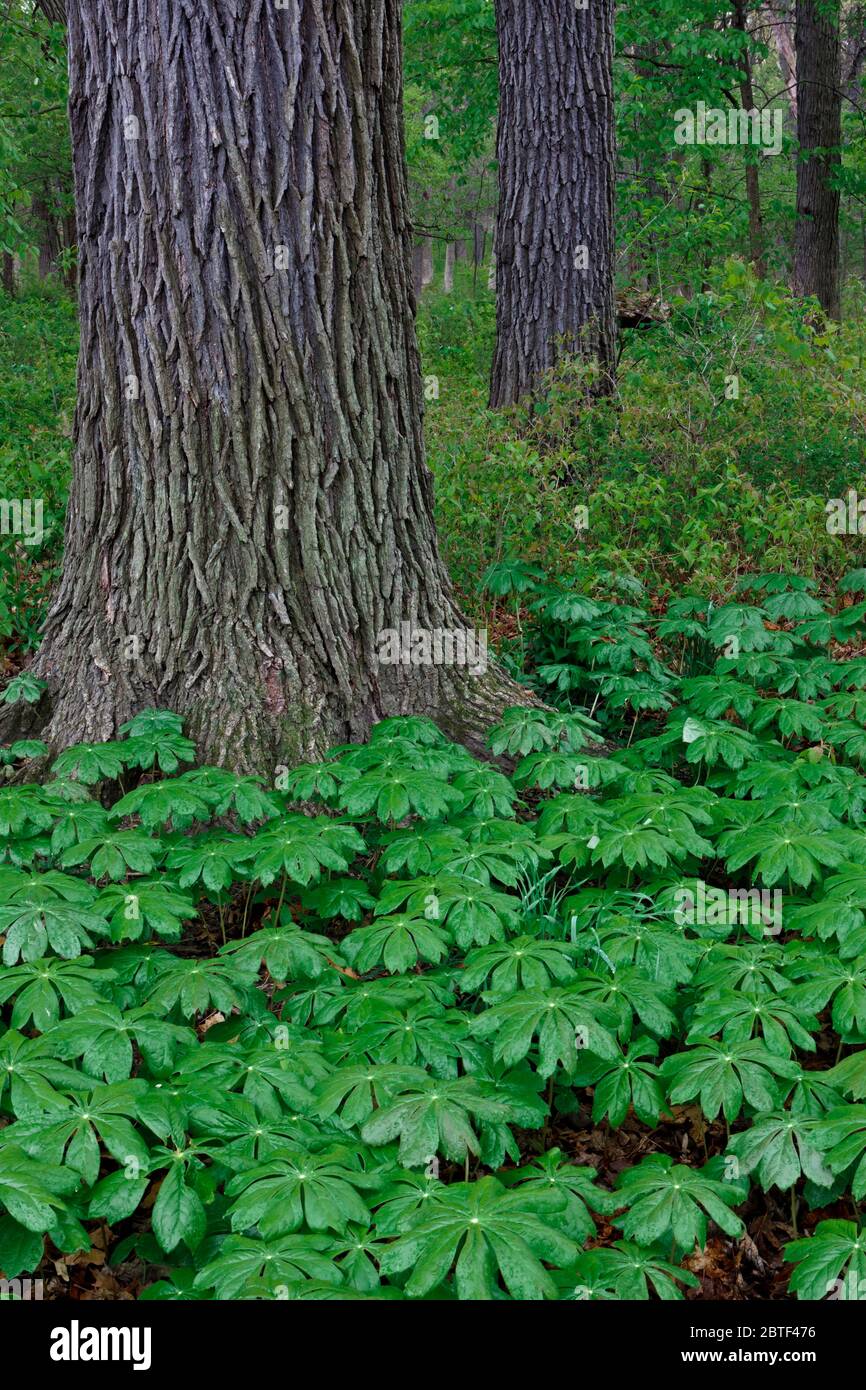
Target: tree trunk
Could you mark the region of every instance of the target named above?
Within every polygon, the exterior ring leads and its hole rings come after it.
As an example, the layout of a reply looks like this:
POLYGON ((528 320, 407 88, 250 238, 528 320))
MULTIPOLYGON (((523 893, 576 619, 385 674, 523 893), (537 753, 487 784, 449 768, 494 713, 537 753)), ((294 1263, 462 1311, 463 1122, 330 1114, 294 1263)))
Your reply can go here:
POLYGON ((61 220, 61 227, 63 246, 63 250, 66 254, 63 273, 63 279, 67 289, 74 293, 76 288, 77 274, 75 259, 76 236, 77 236, 75 216, 73 212, 63 216, 61 220))
POLYGON ((497 150, 500 194, 495 246, 497 273, 497 336, 492 375, 491 406, 508 406, 536 388, 542 376, 565 355, 578 353, 598 360, 600 390, 611 388, 615 358, 614 235, 615 149, 612 90, 613 0, 590 0, 587 10, 577 8, 573 0, 495 0, 499 38, 500 107, 497 150))
POLYGON ((423 238, 421 249, 421 286, 422 290, 432 283, 434 276, 433 241, 430 236, 423 238))
POLYGON ((443 291, 449 294, 453 292, 454 284, 454 269, 456 250, 456 243, 448 242, 445 247, 443 273, 443 291))
POLYGON ((479 219, 474 222, 473 227, 473 264, 476 271, 483 262, 487 231, 486 227, 483 221, 479 219))
POLYGON ((796 39, 798 106, 797 134, 800 156, 797 167, 797 196, 792 286, 795 294, 816 297, 829 318, 840 318, 839 190, 831 185, 840 165, 841 127, 840 48, 837 0, 796 0, 796 39), (820 151, 803 158, 804 151, 820 151))
POLYGON ((4 290, 10 297, 14 297, 16 290, 15 257, 10 252, 4 251, 2 255, 2 285, 4 290))
POLYGON ((778 4, 766 7, 765 11, 773 43, 776 49, 780 71, 788 99, 791 117, 796 127, 798 111, 796 73, 796 54, 789 0, 781 0, 778 4))
POLYGON ((355 0, 351 7, 210 0, 168 6, 163 0, 69 0, 70 102, 78 223, 81 338, 74 466, 63 573, 34 670, 48 681, 52 710, 45 736, 52 748, 110 737, 138 709, 159 706, 183 714, 204 758, 262 772, 319 755, 335 741, 363 738, 381 716, 426 713, 469 746, 517 689, 493 668, 475 677, 466 666, 390 664, 384 633, 464 628, 436 545, 431 478, 422 454, 422 396, 411 292, 411 249, 402 130, 400 0, 355 0))
POLYGON ((47 198, 40 193, 31 197, 31 216, 36 226, 36 233, 38 245, 38 271, 40 278, 45 279, 54 271, 60 248, 60 243, 57 227, 56 216, 47 198))
MULTIPOLYGON (((745 145, 744 152, 749 228, 750 260, 756 275, 760 280, 765 278, 764 242, 758 161, 762 156, 752 147, 745 145)), ((734 11, 734 27, 744 35, 744 47, 742 57, 743 78, 740 82, 740 95, 742 107, 749 111, 755 110, 755 103, 752 78, 751 55, 747 46, 748 26, 745 0, 735 0, 734 11)))
POLYGON ((420 300, 424 285, 423 276, 424 272, 423 247, 422 242, 416 242, 412 249, 412 283, 416 304, 420 300))

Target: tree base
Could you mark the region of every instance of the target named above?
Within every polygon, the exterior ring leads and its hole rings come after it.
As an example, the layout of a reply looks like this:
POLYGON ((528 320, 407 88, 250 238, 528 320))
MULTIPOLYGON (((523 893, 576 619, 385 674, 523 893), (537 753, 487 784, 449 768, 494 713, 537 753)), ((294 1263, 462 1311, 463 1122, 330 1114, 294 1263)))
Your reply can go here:
POLYGON ((374 724, 387 717, 410 715, 430 717, 448 738, 480 757, 487 756, 486 733, 510 705, 539 705, 539 699, 492 664, 480 675, 461 667, 384 667, 359 681, 357 700, 345 702, 324 686, 296 689, 282 671, 250 672, 247 681, 230 671, 204 673, 198 680, 176 681, 169 690, 136 681, 134 669, 112 673, 95 660, 45 645, 31 665, 31 673, 47 682, 48 689, 38 705, 14 705, 0 712, 0 740, 7 742, 23 737, 43 739, 53 756, 75 744, 107 742, 117 737, 119 728, 144 708, 166 708, 183 717, 186 734, 195 742, 199 762, 274 779, 276 769, 321 760, 333 745, 366 741, 374 724))

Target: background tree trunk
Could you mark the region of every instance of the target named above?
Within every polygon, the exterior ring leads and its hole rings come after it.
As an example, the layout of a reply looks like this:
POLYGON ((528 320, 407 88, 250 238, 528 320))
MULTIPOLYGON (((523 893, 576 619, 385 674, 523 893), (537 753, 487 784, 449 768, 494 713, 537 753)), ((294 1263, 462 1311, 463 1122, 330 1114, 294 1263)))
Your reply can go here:
POLYGON ((31 198, 30 216, 35 224, 38 244, 38 271, 40 278, 45 279, 56 269, 57 258, 61 248, 58 232, 56 215, 48 199, 40 193, 31 198))
MULTIPOLYGON (((745 144, 744 149, 746 190, 747 194, 749 229, 750 260, 758 279, 765 279, 764 241, 758 162, 763 156, 751 146, 745 144)), ((742 107, 750 112, 756 108, 753 90, 751 56, 747 46, 748 24, 745 0, 735 0, 733 15, 734 25, 744 36, 744 48, 741 61, 743 74, 740 84, 740 96, 742 107)))
POLYGON ((452 735, 469 742, 517 690, 494 670, 474 677, 463 667, 382 665, 379 634, 390 629, 463 627, 437 547, 422 439, 422 399, 411 290, 411 250, 402 130, 400 0, 355 0, 351 7, 202 0, 190 7, 151 0, 69 0, 70 102, 78 223, 81 338, 75 454, 63 573, 34 670, 49 682, 52 711, 45 737, 53 747, 108 738, 138 709, 156 705, 183 714, 204 758, 262 771, 321 754, 335 740, 363 738, 378 717, 407 712, 430 714, 452 735))
POLYGON ((422 242, 416 242, 412 249, 412 282, 416 303, 420 300, 424 285, 424 254, 422 242))
POLYGON ((599 359, 602 390, 611 386, 615 356, 614 243, 615 147, 612 89, 613 0, 590 0, 587 10, 578 9, 573 0, 495 0, 499 38, 500 106, 497 149, 500 193, 496 230, 497 339, 492 372, 491 406, 507 406, 534 389, 542 375, 566 354, 579 353, 599 359))
POLYGON ((433 239, 428 236, 423 239, 421 249, 421 286, 422 290, 433 282, 434 274, 433 239))
POLYGON ((445 247, 443 273, 443 292, 448 293, 453 292, 454 284, 454 268, 456 252, 456 243, 448 242, 445 247))
POLYGON ((793 23, 791 13, 791 0, 778 0, 778 3, 765 7, 764 14, 769 32, 769 39, 775 47, 782 79, 785 85, 792 120, 796 127, 797 115, 796 57, 793 23))
POLYGON ((797 168, 797 198, 792 286, 796 295, 816 296, 829 318, 840 318, 839 190, 830 186, 841 159, 840 36, 838 22, 838 0, 796 0, 796 40, 798 105, 797 136, 801 155, 797 168), (803 152, 818 148, 829 152, 802 158, 803 152))

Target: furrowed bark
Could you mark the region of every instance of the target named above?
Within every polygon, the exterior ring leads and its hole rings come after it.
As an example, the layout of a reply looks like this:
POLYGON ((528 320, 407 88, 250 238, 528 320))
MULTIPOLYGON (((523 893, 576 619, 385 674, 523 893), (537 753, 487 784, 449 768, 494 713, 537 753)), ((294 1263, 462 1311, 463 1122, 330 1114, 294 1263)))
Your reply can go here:
POLYGON ((585 11, 571 0, 496 0, 500 73, 500 110, 497 147, 500 193, 495 239, 497 335, 491 382, 491 406, 509 406, 536 388, 544 374, 570 353, 596 359, 600 368, 599 391, 612 388, 616 346, 614 259, 615 146, 612 85, 613 41, 613 0, 590 0, 585 11))
POLYGON ((840 319, 839 188, 832 185, 841 160, 841 117, 839 0, 796 0, 797 91, 798 95, 797 135, 800 154, 797 169, 797 198, 792 285, 795 295, 816 296, 828 317, 840 319))
POLYGON ((405 622, 424 630, 464 628, 436 543, 431 477, 424 461, 420 372, 413 317, 411 246, 402 130, 400 0, 360 0, 323 7, 310 0, 68 0, 70 96, 78 227, 81 336, 75 454, 63 573, 33 670, 48 681, 52 713, 44 736, 52 747, 108 738, 141 707, 171 708, 185 717, 203 759, 259 771, 317 756, 335 741, 364 738, 377 718, 423 712, 470 745, 519 690, 492 668, 475 677, 465 667, 383 665, 380 634, 405 622))

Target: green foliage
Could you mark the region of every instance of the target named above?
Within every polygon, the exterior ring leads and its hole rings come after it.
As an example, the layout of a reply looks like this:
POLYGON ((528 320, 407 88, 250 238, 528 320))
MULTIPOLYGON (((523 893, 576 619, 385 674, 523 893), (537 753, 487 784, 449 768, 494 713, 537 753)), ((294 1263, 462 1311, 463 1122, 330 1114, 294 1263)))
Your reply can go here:
MULTIPOLYGON (((716 706, 706 680, 677 674, 678 616, 649 619, 630 597, 598 605, 609 633, 603 668, 616 675, 618 635, 668 694, 667 706, 625 715, 633 741, 599 760, 613 775, 546 790, 531 811, 518 778, 475 762, 423 720, 384 721, 366 746, 338 748, 279 790, 211 768, 182 769, 191 751, 176 717, 143 712, 110 744, 70 749, 54 762, 56 782, 12 785, 0 795, 0 930, 4 934, 0 990, 0 1247, 11 1268, 36 1261, 42 1235, 67 1252, 88 1245, 88 1221, 108 1222, 122 1251, 127 1228, 149 1231, 171 1273, 148 1297, 272 1297, 279 1285, 298 1297, 677 1298, 695 1277, 678 1264, 717 1229, 738 1240, 750 1184, 831 1199, 866 1194, 866 1006, 863 1001, 862 771, 839 752, 814 754, 812 719, 782 720, 787 698, 828 722, 827 693, 844 689, 860 668, 827 650, 822 681, 804 701, 787 694, 816 657, 791 638, 783 677, 718 672, 716 706), (707 1127, 732 1126, 703 1168, 656 1151, 620 1171, 614 1190, 551 1144, 549 1134, 577 1103, 589 1103, 595 1125, 656 1127, 683 1104, 698 1108, 707 1127), (690 720, 752 734, 755 756, 732 759, 720 737, 691 759, 690 720), (822 1029, 831 1025, 851 1052, 831 1067, 815 1060, 822 1029), (613 1218, 625 1239, 598 1245, 597 1217, 613 1218), (750 731, 771 700, 780 738, 750 731), (650 621, 677 629, 650 641, 650 621), (299 787, 316 805, 297 810, 299 787)), ((598 739, 623 718, 597 685, 592 717, 568 695, 559 711, 510 709, 490 735, 491 747, 514 761, 564 755, 585 769, 598 757, 598 739)), ((849 1268, 851 1242, 825 1250, 827 1221, 789 1249, 799 1296, 833 1263, 849 1268)), ((574 615, 553 620, 590 690, 585 610, 543 585, 541 610, 574 615)), ((747 629, 773 633, 769 599, 807 591, 759 575, 747 629)), ((693 605, 690 632, 717 671, 708 612, 693 605)))

